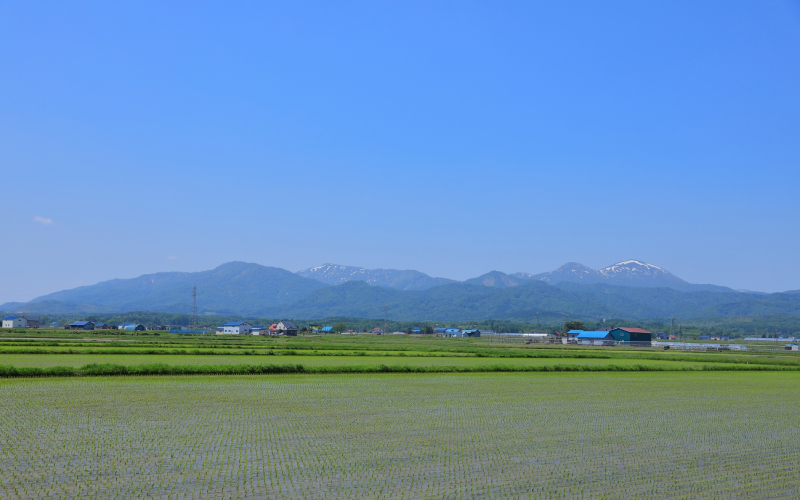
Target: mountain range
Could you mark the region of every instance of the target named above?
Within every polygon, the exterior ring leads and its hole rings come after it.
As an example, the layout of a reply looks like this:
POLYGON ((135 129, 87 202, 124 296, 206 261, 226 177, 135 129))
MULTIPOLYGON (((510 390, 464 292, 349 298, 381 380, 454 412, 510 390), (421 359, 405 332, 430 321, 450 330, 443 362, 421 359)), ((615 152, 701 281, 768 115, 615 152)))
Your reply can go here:
POLYGON ((198 313, 270 317, 317 318, 338 316, 380 318, 387 304, 392 319, 445 321, 491 319, 532 319, 536 314, 590 319, 611 318, 647 319, 674 316, 686 319, 705 317, 769 315, 800 315, 800 292, 762 294, 737 291, 722 286, 690 284, 656 265, 629 259, 597 271, 577 263, 569 263, 551 272, 534 275, 522 272, 510 274, 494 271, 462 282, 434 277, 413 270, 371 269, 327 264, 293 273, 283 269, 242 262, 226 263, 212 270, 192 273, 172 272, 150 274, 131 279, 116 279, 41 296, 27 303, 7 303, 0 306, 3 311, 71 314, 126 311, 190 312, 192 287, 197 286, 198 313))

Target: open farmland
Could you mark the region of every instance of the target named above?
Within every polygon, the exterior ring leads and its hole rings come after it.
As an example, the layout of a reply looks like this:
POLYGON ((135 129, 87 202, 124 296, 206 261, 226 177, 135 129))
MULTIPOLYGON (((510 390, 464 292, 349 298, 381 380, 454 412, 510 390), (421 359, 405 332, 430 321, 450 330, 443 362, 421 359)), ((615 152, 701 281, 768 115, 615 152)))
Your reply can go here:
POLYGON ((256 498, 609 498, 787 498, 800 496, 800 425, 796 422, 800 401, 800 372, 672 372, 668 373, 576 373, 372 375, 22 379, 0 381, 0 498, 256 498))

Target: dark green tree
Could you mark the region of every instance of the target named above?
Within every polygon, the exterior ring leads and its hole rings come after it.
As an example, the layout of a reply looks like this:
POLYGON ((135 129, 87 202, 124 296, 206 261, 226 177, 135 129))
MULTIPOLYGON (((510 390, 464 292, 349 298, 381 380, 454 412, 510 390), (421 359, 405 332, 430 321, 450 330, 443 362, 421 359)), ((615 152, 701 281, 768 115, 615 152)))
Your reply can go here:
POLYGON ((583 330, 585 329, 584 324, 580 321, 569 321, 564 323, 564 331, 566 332, 572 330, 583 330))

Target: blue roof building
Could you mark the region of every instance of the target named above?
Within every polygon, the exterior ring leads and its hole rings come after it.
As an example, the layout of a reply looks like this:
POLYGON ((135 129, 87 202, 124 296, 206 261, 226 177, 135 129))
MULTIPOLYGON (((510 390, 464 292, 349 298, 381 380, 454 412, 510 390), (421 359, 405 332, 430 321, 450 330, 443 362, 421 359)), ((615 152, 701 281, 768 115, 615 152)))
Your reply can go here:
POLYGON ((249 332, 253 335, 265 335, 269 333, 269 327, 259 326, 252 326, 249 332))
POLYGON ((614 337, 609 331, 583 331, 575 337, 576 341, 585 345, 613 345, 614 337))
POLYGON ((581 331, 576 337, 576 339, 581 340, 614 340, 613 336, 610 332, 606 331, 581 331))
MULTIPOLYGON (((16 315, 6 316, 2 321, 2 328, 26 328, 29 326, 27 320, 24 316, 16 315)), ((36 325, 38 328, 38 320, 36 325)))
POLYGON ((577 336, 585 331, 582 330, 571 330, 567 332, 568 336, 569 339, 573 339, 577 337, 577 336))

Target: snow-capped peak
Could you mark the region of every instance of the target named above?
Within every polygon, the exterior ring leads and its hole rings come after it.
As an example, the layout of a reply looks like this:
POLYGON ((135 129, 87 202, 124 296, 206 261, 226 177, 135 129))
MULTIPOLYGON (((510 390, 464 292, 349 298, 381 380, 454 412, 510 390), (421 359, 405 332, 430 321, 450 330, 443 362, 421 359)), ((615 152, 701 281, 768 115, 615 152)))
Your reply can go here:
MULTIPOLYGON (((626 260, 628 261, 623 261, 613 265, 615 266, 619 266, 624 265, 633 264, 646 267, 648 268, 652 268, 656 269, 663 270, 663 269, 655 265, 640 261, 636 260, 626 260)), ((612 267, 614 266, 609 266, 612 267)))
POLYGON ((598 272, 604 276, 608 277, 622 273, 627 274, 658 275, 656 274, 670 274, 669 272, 655 265, 637 260, 626 260, 599 270, 598 272))

